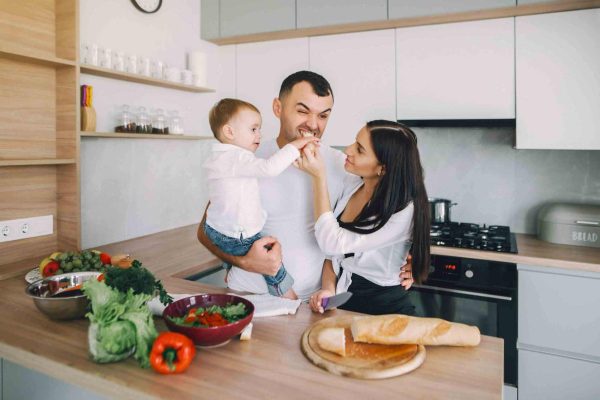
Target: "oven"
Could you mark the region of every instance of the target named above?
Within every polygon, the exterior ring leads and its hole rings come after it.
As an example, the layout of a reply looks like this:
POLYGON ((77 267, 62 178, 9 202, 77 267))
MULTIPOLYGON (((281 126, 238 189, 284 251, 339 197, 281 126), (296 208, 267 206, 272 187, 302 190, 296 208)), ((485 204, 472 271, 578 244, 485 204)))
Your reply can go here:
POLYGON ((477 326, 483 335, 494 336, 504 339, 504 384, 517 387, 517 275, 516 264, 458 257, 432 255, 430 274, 424 285, 414 285, 408 294, 416 308, 416 316, 441 318, 450 321, 477 326))

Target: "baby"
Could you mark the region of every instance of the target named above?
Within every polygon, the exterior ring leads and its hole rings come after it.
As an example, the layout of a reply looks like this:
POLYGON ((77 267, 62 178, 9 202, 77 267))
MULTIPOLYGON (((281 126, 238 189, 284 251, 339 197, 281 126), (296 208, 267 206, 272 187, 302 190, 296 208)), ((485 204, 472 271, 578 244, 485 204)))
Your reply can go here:
MULTIPOLYGON (((255 106, 242 100, 227 98, 220 100, 209 112, 209 122, 214 136, 220 142, 212 146, 212 154, 204 164, 208 182, 210 204, 207 211, 205 231, 208 238, 225 253, 242 257, 248 252, 254 242, 261 237, 261 231, 266 220, 266 213, 261 205, 257 178, 276 176, 290 166, 300 155, 300 150, 309 143, 319 141, 313 137, 300 138, 286 145, 268 159, 257 158, 254 154, 260 143, 261 115, 255 106)), ((292 288, 294 281, 282 264, 275 276, 263 275, 270 294, 295 299, 296 295, 292 288)), ((232 268, 227 263, 226 268, 232 268)))

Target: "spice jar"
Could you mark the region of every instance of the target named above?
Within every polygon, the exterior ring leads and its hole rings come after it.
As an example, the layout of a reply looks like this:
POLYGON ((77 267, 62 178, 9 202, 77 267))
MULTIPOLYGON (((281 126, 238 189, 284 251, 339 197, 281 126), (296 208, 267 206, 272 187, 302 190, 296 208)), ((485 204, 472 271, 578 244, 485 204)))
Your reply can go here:
POLYGON ((166 120, 164 112, 162 109, 157 109, 152 122, 152 133, 159 134, 168 134, 169 130, 166 123, 166 120))
POLYGON ((183 132, 183 127, 182 120, 178 114, 178 110, 174 110, 169 113, 168 132, 174 134, 182 134, 183 132))
POLYGON ((118 124, 115 128, 115 132, 127 133, 136 132, 136 123, 134 119, 134 116, 130 113, 129 109, 129 105, 124 104, 118 118, 118 124))
POLYGON ((149 114, 146 112, 146 108, 144 107, 140 107, 138 111, 137 120, 137 127, 136 132, 139 133, 152 133, 152 125, 149 114))

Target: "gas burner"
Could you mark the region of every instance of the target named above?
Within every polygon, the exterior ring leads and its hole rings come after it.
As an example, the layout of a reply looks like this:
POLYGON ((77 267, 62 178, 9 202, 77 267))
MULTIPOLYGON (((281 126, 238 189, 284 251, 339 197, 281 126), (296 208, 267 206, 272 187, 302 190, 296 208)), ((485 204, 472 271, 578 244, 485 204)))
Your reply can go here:
POLYGON ((516 242, 513 234, 510 233, 509 227, 496 225, 482 226, 471 223, 461 223, 452 222, 441 224, 437 223, 431 226, 430 237, 431 235, 430 243, 433 245, 455 247, 491 251, 517 253, 516 242))

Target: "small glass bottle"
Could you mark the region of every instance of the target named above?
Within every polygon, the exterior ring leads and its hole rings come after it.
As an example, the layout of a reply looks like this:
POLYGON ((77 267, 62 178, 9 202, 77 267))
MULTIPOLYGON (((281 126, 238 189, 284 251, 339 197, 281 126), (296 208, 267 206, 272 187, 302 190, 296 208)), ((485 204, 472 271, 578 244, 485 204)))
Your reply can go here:
POLYGON ((171 110, 170 113, 168 127, 168 132, 172 134, 182 134, 183 132, 183 127, 182 120, 179 115, 177 110, 171 110))
POLYGON ((118 120, 118 124, 115 128, 115 132, 127 133, 132 132, 136 132, 136 124, 133 116, 129 110, 129 105, 124 104, 119 115, 118 120))
POLYGON ((139 133, 152 133, 152 126, 149 114, 146 112, 146 108, 144 107, 140 107, 138 112, 137 121, 137 128, 136 132, 139 133))
POLYGON ((166 120, 164 112, 162 109, 157 109, 153 119, 152 126, 152 133, 159 134, 168 134, 169 130, 166 123, 166 120))

